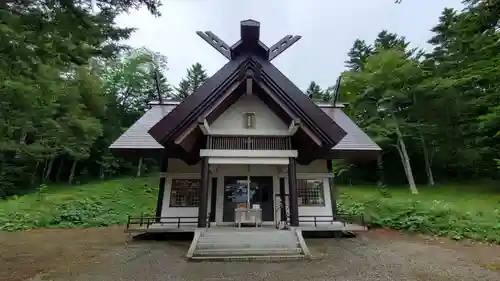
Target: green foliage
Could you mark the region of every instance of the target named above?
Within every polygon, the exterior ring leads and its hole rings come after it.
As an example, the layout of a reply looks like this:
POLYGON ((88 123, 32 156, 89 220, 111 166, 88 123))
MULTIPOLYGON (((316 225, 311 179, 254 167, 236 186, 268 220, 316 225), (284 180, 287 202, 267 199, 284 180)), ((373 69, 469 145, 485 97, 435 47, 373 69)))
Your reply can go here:
POLYGON ((37 228, 59 228, 92 227, 115 225, 126 223, 127 215, 136 215, 142 213, 152 214, 156 205, 157 192, 155 187, 158 180, 151 178, 137 178, 133 179, 123 179, 84 185, 78 187, 41 185, 37 193, 11 198, 7 200, 0 201, 0 230, 11 231, 16 231, 37 228), (40 200, 41 192, 44 199, 40 200))
POLYGON ((358 187, 354 186, 343 188, 339 206, 340 212, 352 215, 364 215, 365 219, 374 227, 385 227, 412 232, 416 232, 449 237, 453 239, 470 239, 500 244, 500 194, 472 186, 448 186, 434 187, 422 190, 419 195, 409 196, 404 189, 393 189, 387 188, 382 192, 378 192, 376 187, 358 187))
POLYGON ((180 83, 176 89, 176 94, 173 96, 175 100, 182 101, 195 92, 208 78, 206 71, 200 63, 194 63, 191 67, 187 69, 187 74, 185 78, 181 79, 180 83))
MULTIPOLYGON (((464 10, 445 9, 432 31, 433 35, 428 41, 434 49, 426 54, 421 50, 409 48, 409 42, 403 37, 385 30, 380 32, 372 44, 361 39, 356 40, 348 53, 349 58, 346 62, 347 70, 342 76, 341 96, 349 102, 348 113, 383 149, 383 163, 380 178, 392 184, 408 183, 415 186, 412 182, 432 184, 436 181, 483 179, 500 179, 500 174, 497 168, 500 151, 500 102, 500 14, 494 11, 500 10, 500 1, 483 1, 469 0, 464 10)), ((358 180, 371 180, 372 165, 356 165, 342 178, 354 177, 358 180)))

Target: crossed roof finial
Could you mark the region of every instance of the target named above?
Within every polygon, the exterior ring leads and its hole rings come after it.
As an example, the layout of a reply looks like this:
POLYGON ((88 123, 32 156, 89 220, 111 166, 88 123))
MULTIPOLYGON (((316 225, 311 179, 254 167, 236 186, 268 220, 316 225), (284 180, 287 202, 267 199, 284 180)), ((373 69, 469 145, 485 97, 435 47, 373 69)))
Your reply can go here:
POLYGON ((230 46, 210 31, 197 31, 197 34, 229 60, 234 59, 243 54, 251 53, 259 56, 269 61, 277 57, 301 38, 301 36, 295 35, 287 35, 270 47, 267 47, 264 43, 259 40, 260 34, 260 22, 250 19, 240 22, 241 38, 237 42, 230 46))

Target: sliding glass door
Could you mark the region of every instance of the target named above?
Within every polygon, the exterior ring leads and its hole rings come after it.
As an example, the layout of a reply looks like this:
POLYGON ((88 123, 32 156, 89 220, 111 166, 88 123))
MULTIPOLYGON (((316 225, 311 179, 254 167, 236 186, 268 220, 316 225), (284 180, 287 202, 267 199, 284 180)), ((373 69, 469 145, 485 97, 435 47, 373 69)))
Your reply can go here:
POLYGON ((274 221, 273 200, 273 177, 250 177, 248 183, 248 178, 245 176, 230 176, 228 177, 224 177, 224 195, 223 218, 223 222, 230 222, 234 221, 234 210, 239 207, 246 208, 252 208, 256 205, 259 205, 262 210, 262 217, 263 221, 274 221))

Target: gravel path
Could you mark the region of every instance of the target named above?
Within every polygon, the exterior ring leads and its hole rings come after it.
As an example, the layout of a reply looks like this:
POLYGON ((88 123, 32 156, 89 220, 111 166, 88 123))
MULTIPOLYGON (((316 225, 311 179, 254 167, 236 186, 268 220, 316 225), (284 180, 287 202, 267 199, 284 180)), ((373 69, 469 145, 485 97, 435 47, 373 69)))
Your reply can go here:
POLYGON ((325 280, 346 281, 466 281, 500 281, 500 271, 488 270, 488 265, 472 257, 465 251, 442 246, 437 243, 427 243, 423 240, 394 237, 384 237, 367 234, 357 238, 307 240, 312 253, 320 258, 311 261, 275 262, 238 262, 224 263, 202 262, 187 262, 183 257, 190 243, 182 242, 135 242, 101 256, 85 269, 80 268, 78 271, 87 273, 83 275, 71 272, 64 276, 47 276, 38 280, 76 281, 145 280, 156 281, 205 280, 236 280, 240 281, 253 280, 310 280, 321 281, 325 280))

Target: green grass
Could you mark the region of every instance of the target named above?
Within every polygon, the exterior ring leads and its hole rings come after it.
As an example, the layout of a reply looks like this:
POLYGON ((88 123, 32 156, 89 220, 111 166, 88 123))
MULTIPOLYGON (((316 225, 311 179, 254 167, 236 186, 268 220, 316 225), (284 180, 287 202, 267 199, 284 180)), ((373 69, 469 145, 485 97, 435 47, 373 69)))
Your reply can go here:
MULTIPOLYGON (((451 186, 421 187, 419 195, 412 195, 408 188, 386 188, 382 189, 372 186, 340 187, 341 197, 338 205, 341 212, 353 215, 363 215, 371 225, 413 232, 427 233, 459 239, 467 238, 500 244, 500 190, 483 186, 471 186, 449 185, 451 186)), ((65 228, 107 226, 126 223, 127 215, 154 214, 156 203, 158 178, 125 178, 77 186, 51 186, 39 188, 39 192, 0 201, 0 230, 15 231, 37 228, 65 228)))
POLYGON ((137 215, 142 213, 153 214, 156 203, 158 184, 157 179, 151 178, 136 178, 132 179, 119 179, 98 183, 87 184, 78 186, 50 186, 42 188, 37 192, 7 200, 0 200, 0 230, 15 231, 36 228, 61 228, 107 226, 126 223, 128 214, 137 215))
POLYGON ((450 186, 423 187, 419 189, 420 193, 416 195, 411 194, 408 188, 389 188, 379 189, 375 187, 345 187, 341 188, 340 210, 345 213, 356 215, 363 215, 374 226, 386 227, 413 232, 419 232, 445 236, 455 239, 461 239, 466 238, 500 244, 500 190, 491 188, 487 186, 450 186))

